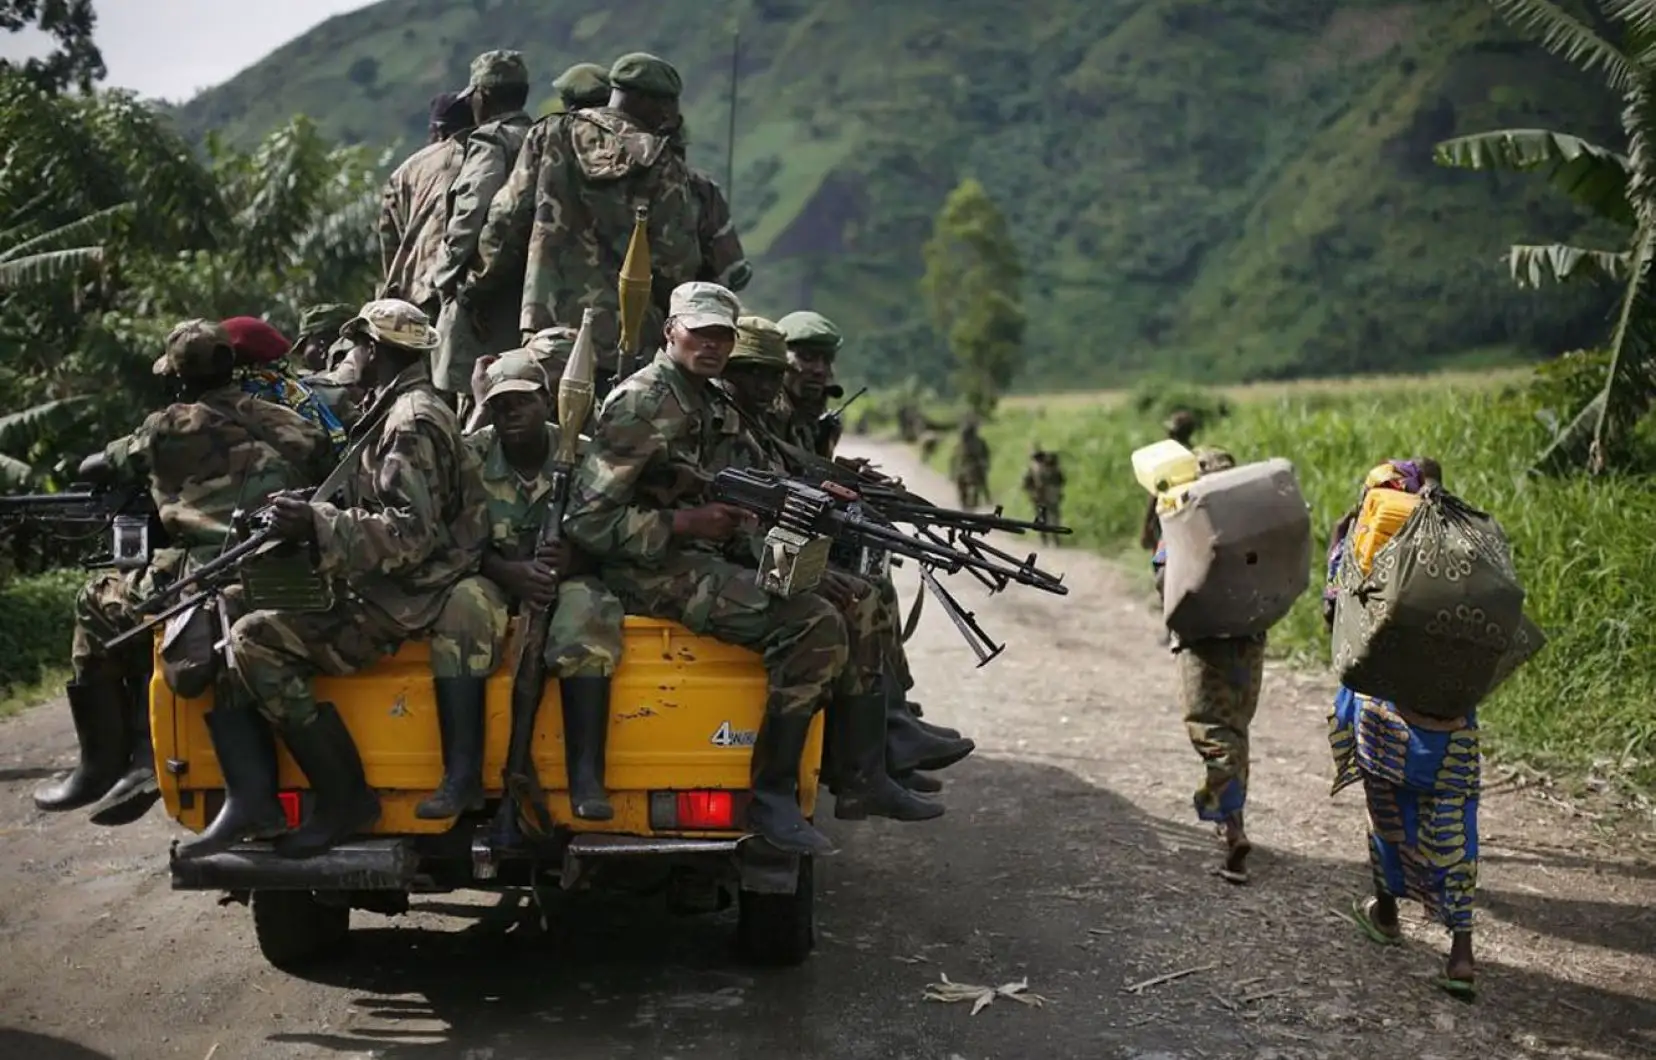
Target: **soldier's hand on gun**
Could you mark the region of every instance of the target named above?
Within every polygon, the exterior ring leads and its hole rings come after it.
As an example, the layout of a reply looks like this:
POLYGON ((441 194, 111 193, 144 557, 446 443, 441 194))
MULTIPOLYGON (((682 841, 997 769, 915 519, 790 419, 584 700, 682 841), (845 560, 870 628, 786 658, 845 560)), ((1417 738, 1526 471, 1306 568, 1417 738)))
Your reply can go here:
POLYGON ((673 535, 713 541, 724 541, 732 537, 743 527, 753 522, 754 518, 749 512, 737 506, 721 503, 711 503, 692 508, 673 511, 673 535))
POLYGON ((851 611, 863 594, 863 585, 856 579, 838 571, 825 571, 817 589, 818 594, 829 600, 840 611, 851 611))
POLYGON ((540 560, 513 561, 510 568, 512 587, 522 599, 535 606, 546 606, 556 599, 559 582, 558 569, 540 560))
POLYGON ((316 533, 313 509, 307 497, 278 493, 271 498, 271 529, 274 536, 281 540, 300 543, 314 541, 316 533))
POLYGON ((544 566, 561 575, 570 572, 574 559, 573 549, 566 540, 561 539, 543 543, 538 547, 535 559, 537 563, 544 566))

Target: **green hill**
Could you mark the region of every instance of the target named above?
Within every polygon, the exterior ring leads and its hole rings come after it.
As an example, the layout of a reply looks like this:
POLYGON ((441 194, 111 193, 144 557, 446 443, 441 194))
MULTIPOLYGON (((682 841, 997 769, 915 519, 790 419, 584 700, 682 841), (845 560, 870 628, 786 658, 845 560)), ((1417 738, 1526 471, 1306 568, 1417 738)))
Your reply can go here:
POLYGON ((246 142, 300 111, 340 138, 411 148, 421 140, 428 97, 463 84, 470 57, 489 47, 520 48, 545 84, 568 64, 643 49, 668 57, 684 71, 693 160, 723 179, 732 17, 740 17, 742 50, 733 208, 759 272, 746 300, 774 316, 808 303, 842 322, 852 338, 846 373, 878 381, 910 373, 937 376, 948 366, 917 299, 920 248, 943 196, 966 174, 977 176, 1004 207, 1029 264, 1029 388, 1114 385, 1145 371, 1176 371, 1221 381, 1409 369, 1541 353, 1593 343, 1603 330, 1606 299, 1592 291, 1524 295, 1511 288, 1500 257, 1509 241, 1574 237, 1585 223, 1538 181, 1438 171, 1429 156, 1437 139, 1504 125, 1553 125, 1616 142, 1615 106, 1595 85, 1502 30, 1475 0, 941 0, 527 0, 388 0, 323 24, 180 110, 186 130, 246 142))

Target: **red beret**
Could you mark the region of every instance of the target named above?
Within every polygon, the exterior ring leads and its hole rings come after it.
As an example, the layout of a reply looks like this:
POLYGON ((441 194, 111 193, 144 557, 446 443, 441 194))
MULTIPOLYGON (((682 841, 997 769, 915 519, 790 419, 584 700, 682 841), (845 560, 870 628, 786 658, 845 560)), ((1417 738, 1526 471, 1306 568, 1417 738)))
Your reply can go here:
POLYGON ((268 364, 279 360, 287 355, 292 345, 288 339, 266 321, 251 316, 241 316, 222 320, 221 326, 229 336, 233 347, 241 363, 268 364))

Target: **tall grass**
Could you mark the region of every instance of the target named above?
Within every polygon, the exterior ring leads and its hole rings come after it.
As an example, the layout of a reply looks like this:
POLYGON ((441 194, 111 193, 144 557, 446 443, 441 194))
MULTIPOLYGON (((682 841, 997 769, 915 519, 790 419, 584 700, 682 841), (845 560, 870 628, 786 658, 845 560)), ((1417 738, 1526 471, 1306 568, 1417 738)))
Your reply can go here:
MULTIPOLYGON (((1277 456, 1292 459, 1313 512, 1320 558, 1333 522, 1355 502, 1361 475, 1385 458, 1427 455, 1441 460, 1448 488, 1496 517, 1507 530, 1528 595, 1527 611, 1549 636, 1549 645, 1479 710, 1494 747, 1550 765, 1614 770, 1647 784, 1656 783, 1656 649, 1656 480, 1640 476, 1550 479, 1530 476, 1527 467, 1546 439, 1530 397, 1517 385, 1497 390, 1471 381, 1426 388, 1417 385, 1285 393, 1236 403, 1229 417, 1207 427, 1196 443, 1223 446, 1243 462, 1277 456)), ((1032 446, 1061 451, 1068 483, 1063 515, 1081 543, 1115 554, 1133 548, 1147 500, 1130 471, 1130 451, 1163 436, 1154 416, 1134 413, 1129 403, 1090 407, 1007 407, 984 431, 993 451, 992 491, 1010 510, 1029 511, 1016 486, 1032 446)), ((1320 570, 1313 574, 1313 588, 1271 635, 1275 651, 1326 665, 1329 644, 1320 616, 1320 570)), ((1148 566, 1141 552, 1131 562, 1148 566)))

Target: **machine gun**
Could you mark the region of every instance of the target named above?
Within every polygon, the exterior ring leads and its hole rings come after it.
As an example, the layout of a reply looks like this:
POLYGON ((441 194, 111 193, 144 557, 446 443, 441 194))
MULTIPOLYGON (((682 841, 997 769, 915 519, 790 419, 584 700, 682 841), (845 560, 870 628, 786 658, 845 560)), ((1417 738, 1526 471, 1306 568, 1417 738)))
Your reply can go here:
POLYGON ((138 485, 111 487, 77 484, 60 493, 0 495, 0 533, 10 534, 18 524, 40 523, 54 528, 54 541, 71 543, 88 540, 107 530, 110 535, 110 552, 86 561, 87 567, 110 566, 123 570, 140 569, 148 563, 152 548, 167 543, 155 504, 147 486, 138 485))
POLYGON ((1068 528, 922 505, 879 506, 856 491, 831 481, 818 485, 770 473, 727 468, 712 477, 711 498, 749 511, 769 526, 759 570, 761 586, 777 595, 792 596, 815 589, 826 572, 833 546, 838 543, 907 558, 919 564, 922 583, 944 609, 978 657, 980 668, 1004 651, 936 577, 936 572, 969 572, 994 593, 1015 582, 1061 596, 1069 593, 1059 577, 1037 567, 1034 553, 1022 560, 982 540, 988 531, 1068 533, 1068 528), (912 535, 897 528, 899 523, 914 528, 912 535))

